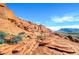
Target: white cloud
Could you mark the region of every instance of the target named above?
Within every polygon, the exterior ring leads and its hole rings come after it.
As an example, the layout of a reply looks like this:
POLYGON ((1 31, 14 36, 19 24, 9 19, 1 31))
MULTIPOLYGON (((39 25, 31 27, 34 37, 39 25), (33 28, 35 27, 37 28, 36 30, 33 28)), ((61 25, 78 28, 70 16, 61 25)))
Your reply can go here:
POLYGON ((51 17, 51 19, 52 21, 57 23, 70 22, 79 21, 79 16, 77 15, 73 15, 71 16, 67 16, 57 17, 59 16, 51 17))
POLYGON ((79 30, 79 25, 68 25, 70 26, 66 25, 68 26, 57 26, 47 27, 50 29, 55 31, 60 29, 63 28, 78 28, 79 30))

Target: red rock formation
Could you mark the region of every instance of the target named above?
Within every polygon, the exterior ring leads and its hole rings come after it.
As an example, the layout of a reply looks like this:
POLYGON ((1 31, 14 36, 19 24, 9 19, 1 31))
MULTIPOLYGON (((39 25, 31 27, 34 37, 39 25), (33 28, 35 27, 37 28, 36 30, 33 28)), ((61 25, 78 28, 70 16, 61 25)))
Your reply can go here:
POLYGON ((11 40, 9 39, 13 37, 12 36, 8 36, 11 35, 15 35, 15 34, 17 35, 19 33, 24 33, 24 36, 21 41, 20 41, 16 44, 11 44, 3 43, 5 44, 0 44, 0 54, 3 55, 7 54, 8 55, 16 54, 21 55, 19 54, 24 55, 29 55, 27 54, 35 55, 39 55, 37 54, 42 55, 56 55, 54 54, 59 55, 61 55, 66 54, 64 55, 69 54, 79 54, 79 43, 71 41, 70 39, 65 36, 62 35, 58 33, 56 33, 52 31, 41 25, 37 25, 32 23, 33 22, 25 21, 14 16, 12 12, 3 4, 0 4, 0 31, 2 31, 8 33, 9 35, 6 37, 4 38, 7 40, 11 40))

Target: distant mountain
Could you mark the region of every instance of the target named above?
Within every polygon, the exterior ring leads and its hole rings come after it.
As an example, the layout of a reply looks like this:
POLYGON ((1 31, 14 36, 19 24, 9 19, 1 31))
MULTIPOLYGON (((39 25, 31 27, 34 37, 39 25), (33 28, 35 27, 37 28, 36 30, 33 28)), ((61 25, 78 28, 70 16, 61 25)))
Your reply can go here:
POLYGON ((61 28, 61 29, 57 31, 59 32, 67 32, 72 33, 70 32, 74 33, 72 32, 78 33, 79 31, 79 29, 75 28, 61 28))
POLYGON ((79 38, 79 29, 75 28, 61 28, 61 29, 57 31, 59 33, 67 36, 71 36, 74 37, 79 38))

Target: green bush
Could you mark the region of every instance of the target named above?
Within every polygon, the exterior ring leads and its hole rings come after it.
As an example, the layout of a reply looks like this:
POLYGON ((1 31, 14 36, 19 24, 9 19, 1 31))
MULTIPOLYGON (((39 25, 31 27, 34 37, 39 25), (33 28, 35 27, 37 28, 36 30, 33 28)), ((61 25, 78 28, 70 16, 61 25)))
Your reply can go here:
POLYGON ((0 38, 4 39, 7 35, 8 34, 4 32, 0 32, 0 38))
POLYGON ((5 41, 9 44, 14 44, 18 43, 18 40, 19 42, 22 38, 22 37, 18 35, 16 36, 15 34, 14 37, 9 41, 5 41))
POLYGON ((0 44, 6 43, 5 42, 5 40, 0 38, 0 44))
POLYGON ((4 38, 7 36, 7 33, 4 32, 0 32, 0 44, 6 43, 5 42, 4 38))
POLYGON ((14 44, 19 43, 17 42, 21 40, 23 36, 18 34, 19 35, 13 35, 13 38, 10 40, 5 40, 5 38, 7 35, 8 34, 4 32, 0 32, 0 44, 6 43, 9 44, 14 44))

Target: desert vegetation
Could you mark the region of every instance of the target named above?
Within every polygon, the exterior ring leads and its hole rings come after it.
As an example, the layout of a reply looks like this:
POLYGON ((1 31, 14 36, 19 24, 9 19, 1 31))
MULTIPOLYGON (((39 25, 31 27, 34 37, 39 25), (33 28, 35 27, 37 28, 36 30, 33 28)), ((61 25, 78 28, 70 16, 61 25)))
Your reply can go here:
POLYGON ((8 34, 4 32, 0 32, 0 44, 5 43, 5 40, 4 39, 7 35, 8 34))
POLYGON ((4 32, 0 32, 0 44, 6 43, 9 44, 14 44, 18 43, 21 39, 22 40, 23 35, 22 37, 23 34, 19 33, 21 34, 15 35, 10 35, 13 37, 9 40, 5 39, 6 36, 7 38, 8 34, 4 32))

